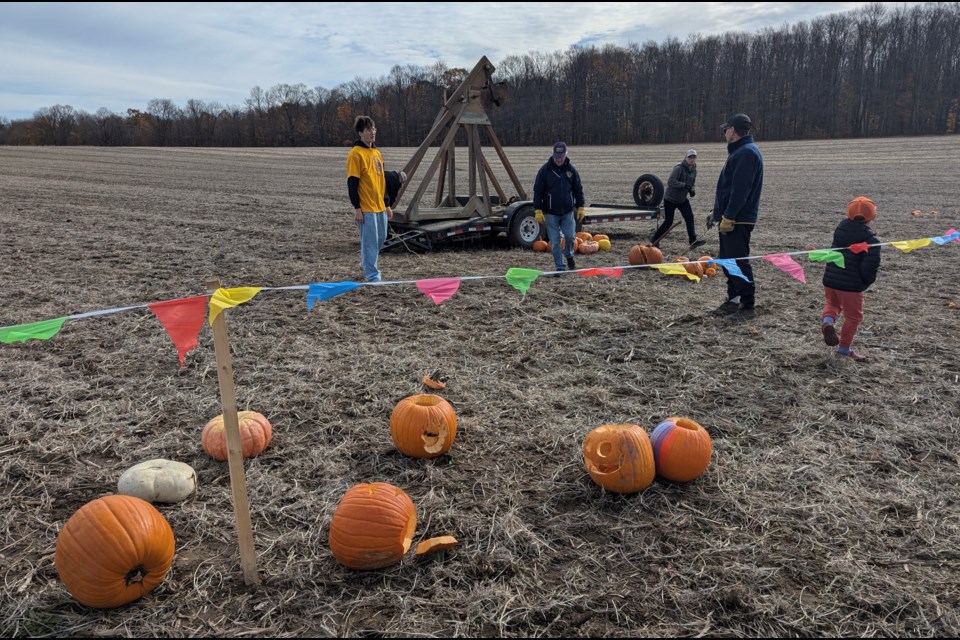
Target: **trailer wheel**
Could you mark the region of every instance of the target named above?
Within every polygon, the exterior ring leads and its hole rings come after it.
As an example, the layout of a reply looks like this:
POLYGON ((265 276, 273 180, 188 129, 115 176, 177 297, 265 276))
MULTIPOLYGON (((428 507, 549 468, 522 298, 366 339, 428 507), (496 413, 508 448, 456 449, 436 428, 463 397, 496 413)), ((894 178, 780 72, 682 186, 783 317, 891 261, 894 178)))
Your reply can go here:
POLYGON ((545 228, 538 223, 535 218, 535 212, 532 206, 525 206, 515 213, 511 222, 508 238, 513 245, 525 248, 532 248, 533 243, 540 238, 545 228))
POLYGON ((638 207, 643 208, 654 208, 659 206, 664 196, 664 187, 662 182, 655 174, 643 174, 637 178, 633 186, 633 198, 638 207))

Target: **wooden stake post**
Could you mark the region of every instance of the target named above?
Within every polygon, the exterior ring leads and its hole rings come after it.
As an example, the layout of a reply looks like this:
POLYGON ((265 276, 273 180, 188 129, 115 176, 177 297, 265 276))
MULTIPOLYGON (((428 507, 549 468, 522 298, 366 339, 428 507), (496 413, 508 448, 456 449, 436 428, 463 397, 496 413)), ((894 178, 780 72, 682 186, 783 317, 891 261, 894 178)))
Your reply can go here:
MULTIPOLYGON (((225 314, 221 311, 212 324, 217 368, 228 453, 228 462, 241 561, 245 585, 259 585, 259 580, 245 477, 235 393, 225 314)), ((214 291, 220 288, 220 280, 211 280, 206 286, 214 291)))

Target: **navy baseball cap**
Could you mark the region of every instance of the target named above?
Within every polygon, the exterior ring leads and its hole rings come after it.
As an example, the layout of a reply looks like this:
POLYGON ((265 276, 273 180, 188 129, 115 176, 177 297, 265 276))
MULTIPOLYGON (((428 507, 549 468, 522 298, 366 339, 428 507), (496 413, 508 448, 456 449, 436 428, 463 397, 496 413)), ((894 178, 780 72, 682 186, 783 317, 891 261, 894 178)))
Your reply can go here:
POLYGON ((561 141, 556 143, 553 147, 553 158, 559 159, 565 157, 567 152, 567 147, 566 143, 561 141))

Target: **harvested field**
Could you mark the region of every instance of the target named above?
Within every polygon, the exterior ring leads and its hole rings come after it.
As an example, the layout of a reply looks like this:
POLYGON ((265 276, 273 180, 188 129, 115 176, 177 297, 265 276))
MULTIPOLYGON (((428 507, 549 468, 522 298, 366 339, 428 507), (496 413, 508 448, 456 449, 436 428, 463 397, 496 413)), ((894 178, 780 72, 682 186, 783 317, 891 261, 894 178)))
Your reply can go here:
MULTIPOLYGON (((819 336, 822 265, 803 258, 805 285, 766 262, 756 263, 758 316, 748 323, 710 317, 726 292, 723 276, 695 283, 649 271, 627 270, 620 279, 568 276, 536 280, 525 297, 499 279, 465 280, 454 297, 437 306, 410 284, 361 288, 306 309, 304 291, 266 291, 227 314, 239 407, 263 412, 275 426, 272 446, 245 466, 262 585, 245 587, 240 568, 227 467, 203 453, 199 431, 221 409, 212 334, 206 325, 183 370, 169 336, 146 308, 67 322, 53 339, 0 347, 0 632, 4 637, 477 636, 960 636, 960 329, 960 244, 903 252, 887 246, 856 345, 870 357, 865 365, 835 358, 819 336), (57 534, 72 513, 88 501, 116 491, 118 476, 135 463, 159 457, 187 462, 198 471, 198 492, 180 504, 157 506, 173 527, 177 548, 173 569, 155 592, 118 610, 90 610, 71 599, 52 564, 57 534), (659 479, 637 496, 605 493, 589 479, 582 461, 582 439, 596 425, 633 422, 648 429, 671 415, 689 416, 706 427, 713 438, 713 460, 703 477, 682 486, 659 479), (414 542, 449 533, 461 541, 453 551, 366 573, 344 569, 328 551, 328 521, 347 488, 369 480, 391 482, 410 494, 419 516, 414 542), (428 461, 402 457, 390 440, 388 417, 399 398, 422 391, 421 376, 438 368, 449 378, 443 395, 458 409, 458 434, 450 454, 428 461)), ((360 280, 357 234, 345 196, 344 149, 0 148, 0 326, 201 294, 212 276, 229 288, 360 280)), ((960 225, 960 145, 955 137, 759 144, 767 163, 754 255, 827 247, 847 201, 863 193, 878 202, 877 234, 883 242, 935 236, 960 225)), ((427 253, 391 252, 380 258, 385 280, 504 275, 509 267, 551 269, 550 257, 487 240, 427 253)), ((591 201, 629 203, 634 177, 650 171, 665 178, 689 145, 570 148, 591 201)), ((651 234, 652 222, 607 224, 614 250, 577 258, 580 267, 625 265, 628 248, 651 234)), ((707 213, 726 149, 720 143, 700 145, 697 219, 707 213)), ((507 149, 515 168, 527 185, 550 151, 548 147, 507 149)), ((661 243, 669 258, 684 250, 687 240, 679 229, 661 243)), ((384 149, 387 168, 400 168, 414 149, 384 149)), ((717 233, 705 231, 703 252, 717 255, 717 233)))

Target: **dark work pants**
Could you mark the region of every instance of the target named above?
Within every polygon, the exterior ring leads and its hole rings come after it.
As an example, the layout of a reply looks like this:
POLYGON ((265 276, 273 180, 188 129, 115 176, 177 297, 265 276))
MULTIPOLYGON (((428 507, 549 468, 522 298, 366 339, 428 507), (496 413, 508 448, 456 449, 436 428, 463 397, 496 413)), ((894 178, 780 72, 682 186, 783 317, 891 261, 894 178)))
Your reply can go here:
POLYGON ((686 199, 680 204, 664 200, 664 221, 657 229, 652 238, 651 243, 657 243, 669 230, 673 225, 675 209, 679 208, 686 225, 689 243, 692 244, 697 238, 692 208, 688 199, 686 199))
MULTIPOLYGON (((724 270, 727 280, 727 290, 728 300, 732 299, 739 295, 741 304, 746 308, 752 308, 755 303, 755 286, 753 273, 750 260, 739 260, 735 262, 749 282, 724 270)), ((742 258, 750 255, 750 238, 755 225, 743 224, 735 224, 733 232, 719 234, 720 258, 742 258)))

